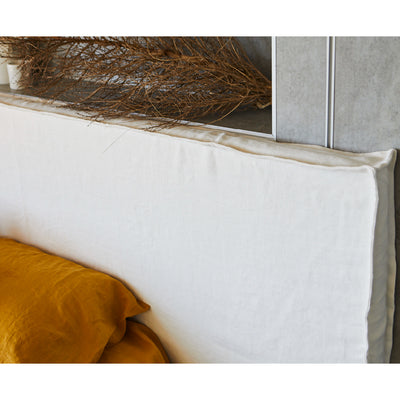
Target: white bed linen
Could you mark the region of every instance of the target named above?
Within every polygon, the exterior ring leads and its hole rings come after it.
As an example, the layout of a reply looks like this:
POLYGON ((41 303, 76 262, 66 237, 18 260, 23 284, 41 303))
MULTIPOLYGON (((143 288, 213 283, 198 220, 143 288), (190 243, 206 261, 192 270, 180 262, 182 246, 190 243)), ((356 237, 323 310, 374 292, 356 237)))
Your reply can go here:
POLYGON ((47 108, 46 112, 35 110, 28 103, 21 107, 0 103, 0 235, 11 237, 111 274, 122 280, 153 308, 140 319, 157 332, 173 362, 262 362, 389 362, 392 339, 395 269, 394 235, 393 174, 395 155, 393 150, 361 155, 330 150, 314 146, 275 143, 271 140, 228 134, 210 129, 181 127, 161 133, 151 133, 118 121, 114 124, 94 123, 47 108))

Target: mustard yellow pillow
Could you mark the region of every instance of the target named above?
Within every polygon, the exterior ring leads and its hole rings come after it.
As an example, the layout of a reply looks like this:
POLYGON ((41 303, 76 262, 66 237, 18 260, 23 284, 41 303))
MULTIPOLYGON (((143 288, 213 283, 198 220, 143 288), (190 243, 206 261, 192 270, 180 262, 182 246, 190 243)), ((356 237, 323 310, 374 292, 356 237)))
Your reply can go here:
POLYGON ((81 266, 57 256, 47 254, 36 248, 5 238, 0 238, 0 363, 83 363, 98 362, 107 344, 111 346, 121 341, 126 331, 126 318, 134 316, 149 309, 148 305, 138 299, 119 281, 103 273, 81 266))
POLYGON ((169 359, 157 335, 149 328, 147 326, 137 322, 128 320, 127 322, 126 333, 123 339, 118 343, 114 345, 107 345, 98 363, 169 363, 169 359))

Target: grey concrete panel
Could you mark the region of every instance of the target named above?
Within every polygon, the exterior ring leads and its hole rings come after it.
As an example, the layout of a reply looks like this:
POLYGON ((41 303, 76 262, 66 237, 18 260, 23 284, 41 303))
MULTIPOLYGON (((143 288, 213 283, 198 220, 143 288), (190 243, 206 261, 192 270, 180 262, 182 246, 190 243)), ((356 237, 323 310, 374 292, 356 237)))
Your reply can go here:
POLYGON ((321 145, 325 145, 326 97, 326 56, 327 46, 325 37, 278 37, 276 45, 277 83, 277 98, 276 102, 277 112, 277 140, 321 145))
POLYGON ((335 148, 340 149, 359 152, 375 151, 400 147, 400 38, 384 37, 337 37, 336 42, 335 110, 334 130, 335 148))

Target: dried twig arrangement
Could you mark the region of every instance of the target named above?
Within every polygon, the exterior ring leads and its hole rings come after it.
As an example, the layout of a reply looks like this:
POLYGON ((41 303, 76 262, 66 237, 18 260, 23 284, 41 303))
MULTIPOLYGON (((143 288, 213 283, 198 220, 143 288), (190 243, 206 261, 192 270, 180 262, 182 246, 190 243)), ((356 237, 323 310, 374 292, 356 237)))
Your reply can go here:
POLYGON ((232 38, 206 37, 92 37, 2 37, 0 43, 8 46, 8 57, 22 60, 23 85, 28 93, 50 99, 66 101, 69 107, 88 112, 95 118, 108 118, 119 117, 140 118, 140 116, 168 119, 168 124, 184 120, 193 120, 212 114, 221 119, 238 108, 265 108, 271 104, 271 83, 251 62, 238 42, 232 38))

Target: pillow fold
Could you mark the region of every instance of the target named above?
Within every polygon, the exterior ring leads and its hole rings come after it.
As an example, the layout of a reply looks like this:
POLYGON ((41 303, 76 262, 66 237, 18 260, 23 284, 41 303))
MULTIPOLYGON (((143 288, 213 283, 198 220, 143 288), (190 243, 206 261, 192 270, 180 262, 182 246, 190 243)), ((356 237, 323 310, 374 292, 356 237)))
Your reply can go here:
POLYGON ((106 274, 80 265, 60 257, 48 254, 34 247, 6 238, 0 238, 0 363, 90 363, 99 361, 106 346, 112 346, 120 342, 125 335, 127 318, 132 317, 149 309, 149 305, 138 299, 119 281, 106 274))

